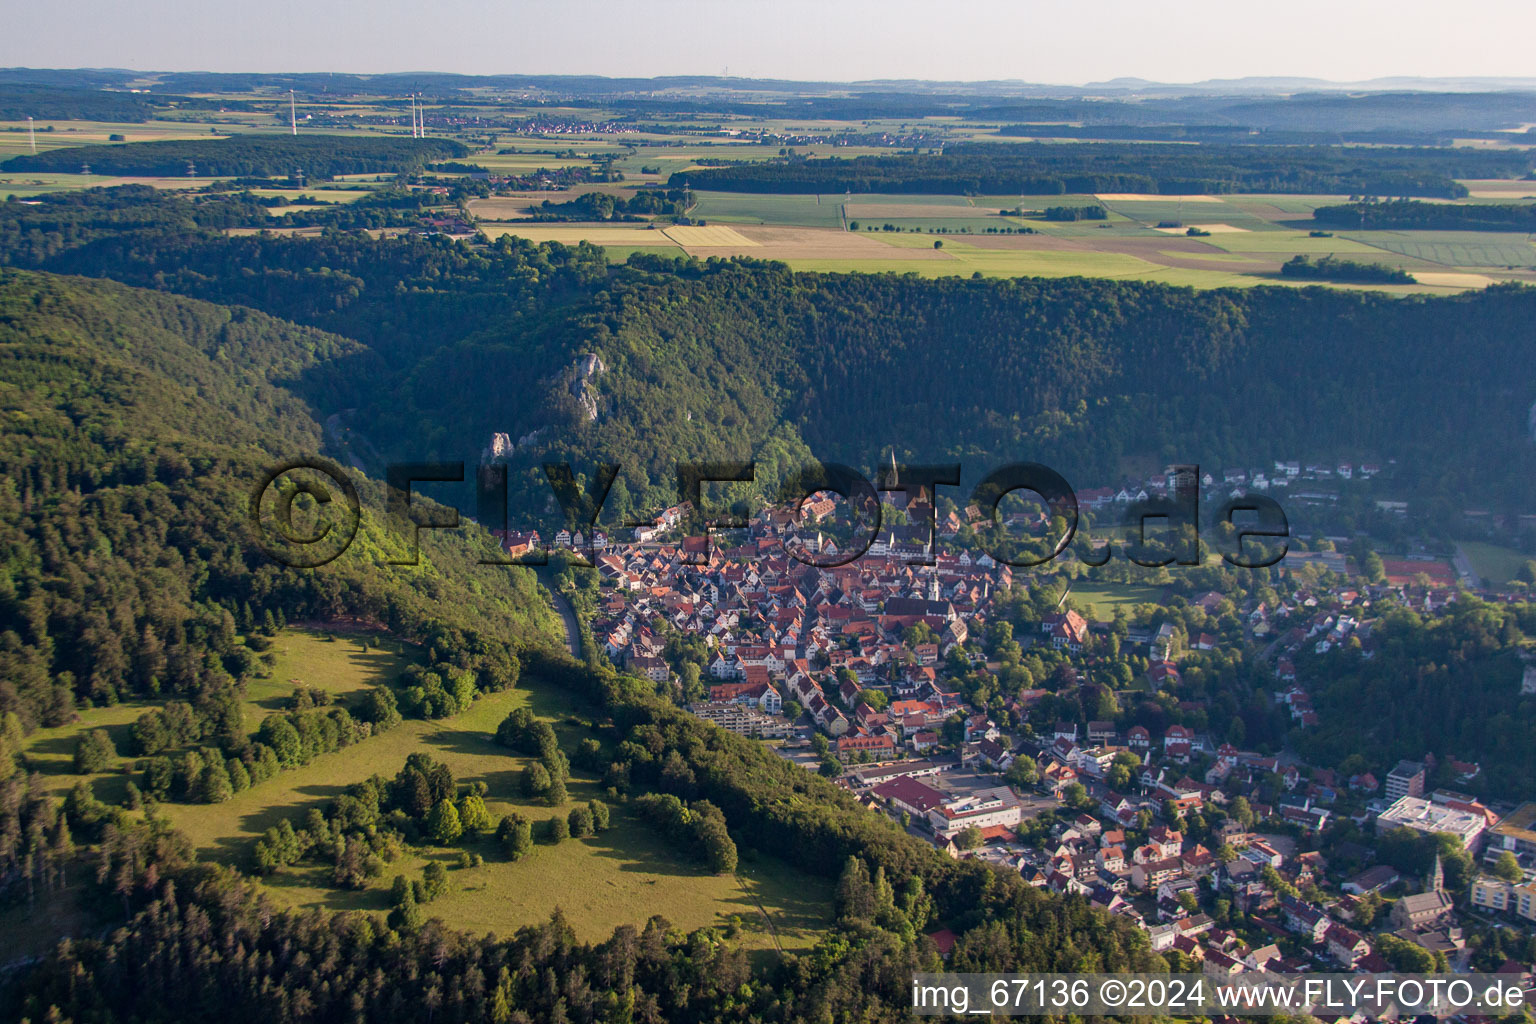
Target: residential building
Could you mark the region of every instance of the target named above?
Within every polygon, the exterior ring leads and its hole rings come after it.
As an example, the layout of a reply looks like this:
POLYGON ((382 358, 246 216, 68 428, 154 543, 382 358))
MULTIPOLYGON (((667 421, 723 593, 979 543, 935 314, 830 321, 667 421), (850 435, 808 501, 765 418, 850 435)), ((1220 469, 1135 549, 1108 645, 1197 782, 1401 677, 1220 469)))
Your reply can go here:
POLYGON ((1386 775, 1385 794, 1388 800, 1396 800, 1404 796, 1423 797, 1426 771, 1423 763, 1402 760, 1386 775))
POLYGON ((1376 826, 1379 834, 1395 828, 1405 827, 1425 834, 1448 833, 1455 835, 1468 850, 1476 852, 1486 827, 1486 818, 1482 815, 1405 794, 1378 816, 1376 826))

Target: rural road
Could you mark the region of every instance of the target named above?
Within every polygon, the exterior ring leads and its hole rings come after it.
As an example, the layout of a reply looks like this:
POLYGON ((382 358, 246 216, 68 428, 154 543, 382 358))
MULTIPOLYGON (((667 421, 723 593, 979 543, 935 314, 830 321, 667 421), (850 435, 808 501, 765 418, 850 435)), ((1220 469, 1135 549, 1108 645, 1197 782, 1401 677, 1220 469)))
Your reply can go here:
POLYGON ((571 655, 579 660, 581 656, 580 647, 580 633, 577 620, 574 611, 566 598, 551 588, 549 593, 555 609, 561 618, 566 637, 566 643, 571 655))

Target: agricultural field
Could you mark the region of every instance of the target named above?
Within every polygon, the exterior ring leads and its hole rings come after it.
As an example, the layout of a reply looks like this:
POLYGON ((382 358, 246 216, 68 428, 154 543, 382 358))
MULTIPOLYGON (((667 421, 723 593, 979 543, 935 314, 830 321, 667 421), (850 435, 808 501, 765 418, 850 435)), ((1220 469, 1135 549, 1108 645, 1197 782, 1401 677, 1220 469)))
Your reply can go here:
POLYGON ((665 235, 678 244, 687 248, 704 247, 708 248, 723 247, 758 247, 759 243, 729 227, 720 225, 711 226, 674 226, 663 229, 665 235))
POLYGON ((1450 267, 1523 268, 1536 267, 1536 246, 1524 233, 1432 231, 1372 231, 1351 234, 1374 247, 1413 258, 1450 267))
POLYGON ((481 232, 491 241, 508 234, 537 242, 558 242, 568 245, 576 245, 583 241, 598 245, 639 246, 660 246, 675 245, 662 230, 643 224, 614 224, 574 225, 559 223, 537 223, 493 222, 481 224, 481 232))
POLYGON ((0 202, 13 195, 22 200, 54 192, 132 184, 144 185, 171 190, 184 190, 200 188, 220 180, 213 178, 126 178, 102 175, 58 174, 45 174, 34 172, 0 174, 0 202))
MULTIPOLYGON (((142 123, 50 120, 39 119, 34 124, 37 152, 78 146, 107 144, 113 141, 140 142, 173 139, 189 140, 230 134, 235 130, 233 126, 202 121, 176 122, 155 120, 142 123), (123 140, 112 140, 113 135, 123 135, 123 140)), ((0 160, 32 152, 25 121, 0 121, 0 160)))
POLYGON ((697 201, 690 216, 712 222, 840 228, 842 224, 842 196, 734 194, 736 193, 697 193, 697 201))
MULTIPOLYGON (((623 194, 711 158, 750 160, 778 158, 781 147, 744 140, 644 133, 582 133, 536 137, 500 132, 494 145, 466 158, 499 174, 525 174, 539 168, 589 167, 593 156, 613 156, 627 181, 561 191, 476 198, 467 206, 488 242, 509 233, 535 241, 588 242, 608 247, 615 262, 646 251, 783 260, 798 270, 839 272, 914 272, 929 276, 1104 276, 1210 288, 1281 282, 1279 266, 1295 255, 1338 256, 1401 267, 1416 275, 1416 284, 1382 289, 1391 292, 1449 293, 1504 280, 1536 280, 1536 249, 1524 235, 1444 232, 1337 232, 1331 237, 1311 238, 1311 213, 1319 205, 1342 202, 1343 196, 1235 194, 1180 196, 1115 193, 1053 196, 890 194, 814 194, 698 193, 688 216, 706 225, 528 223, 530 208, 545 201, 568 202, 585 190, 623 194), (1100 205, 1109 213, 1103 221, 1047 221, 1040 217, 1001 217, 1001 210, 1100 205), (1188 237, 1192 225, 1209 234, 1188 237), (1032 234, 1003 233, 1026 227, 1032 234)), ((117 134, 131 141, 283 129, 275 113, 138 123, 62 122, 38 136, 40 148, 100 143, 117 134)), ((175 190, 203 186, 209 178, 122 179, 100 175, 0 175, 0 197, 28 198, 63 189, 141 182, 175 190)), ((899 122, 769 121, 751 121, 751 128, 793 134, 844 130, 902 132, 909 126, 899 122)), ((382 177, 371 173, 338 188, 262 189, 258 195, 351 202, 365 195, 382 177)), ((1516 201, 1536 190, 1528 181, 1467 181, 1475 201, 1516 201)), ((822 145, 793 147, 798 155, 850 157, 890 150, 822 145)), ((0 158, 27 146, 20 124, 0 123, 0 158)), ((398 105, 359 101, 346 109, 362 118, 400 115, 398 105)), ((931 119, 927 127, 957 137, 979 131, 957 120, 931 119)), ((338 134, 400 134, 398 125, 324 128, 338 134)), ((577 119, 604 119, 614 113, 583 108, 564 112, 577 119)), ((558 108, 516 110, 511 115, 561 116, 558 108)), ((484 146, 485 135, 469 135, 472 144, 484 146)))
POLYGON ((1465 179, 1460 182, 1469 189, 1469 200, 1491 200, 1503 202, 1511 202, 1523 200, 1536 200, 1536 181, 1524 180, 1482 179, 1465 179))
POLYGON ((468 202, 467 209, 474 216, 482 221, 497 221, 527 219, 530 215, 530 207, 541 201, 525 194, 513 195, 474 199, 468 202))

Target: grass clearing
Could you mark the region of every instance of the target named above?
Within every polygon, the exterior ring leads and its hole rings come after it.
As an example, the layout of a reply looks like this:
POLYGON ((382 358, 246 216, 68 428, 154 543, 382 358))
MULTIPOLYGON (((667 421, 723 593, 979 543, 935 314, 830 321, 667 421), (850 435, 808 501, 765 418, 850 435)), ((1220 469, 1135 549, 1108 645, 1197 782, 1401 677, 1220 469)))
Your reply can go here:
POLYGON ((679 248, 674 245, 648 245, 644 246, 604 245, 604 249, 610 264, 619 264, 627 262, 631 256, 638 254, 663 254, 675 256, 679 253, 679 248))
POLYGON ((1529 556, 1518 550, 1484 542, 1464 541, 1457 544, 1476 574, 1493 586, 1507 585, 1521 570, 1529 556))
MULTIPOLYGON (((602 941, 621 923, 640 927, 656 913, 684 930, 723 926, 732 915, 741 919, 743 947, 772 950, 775 936, 787 951, 802 952, 812 946, 830 922, 831 882, 808 877, 775 858, 744 854, 737 874, 720 876, 682 859, 656 830, 622 804, 612 804, 611 829, 588 838, 568 840, 554 847, 538 841, 532 853, 515 863, 505 861, 489 840, 465 848, 479 850, 486 860, 479 868, 451 869, 455 854, 444 850, 416 850, 386 867, 385 874, 363 890, 343 891, 329 886, 324 866, 312 865, 272 875, 263 882, 283 905, 304 909, 387 911, 390 882, 396 873, 418 878, 425 865, 435 859, 450 867, 450 891, 423 910, 460 930, 507 935, 519 927, 545 921, 558 906, 584 941, 602 941)), ((555 812, 546 808, 532 812, 535 824, 555 812)))
MULTIPOLYGON (((283 708, 297 685, 326 690, 339 698, 393 680, 415 657, 409 646, 387 639, 366 650, 360 636, 331 634, 324 631, 290 627, 273 639, 274 664, 259 676, 248 679, 242 706, 247 731, 254 736, 265 716, 283 708)), ((162 706, 166 701, 137 699, 110 706, 82 710, 77 720, 64 726, 36 730, 23 747, 29 770, 38 770, 48 791, 63 793, 84 777, 90 781, 97 797, 112 804, 122 801, 137 758, 132 752, 131 727, 138 716, 162 706), (107 770, 87 776, 74 774, 73 758, 81 733, 100 728, 107 731, 120 755, 107 770)), ((258 788, 261 792, 281 785, 281 778, 258 788)))
POLYGON ((244 704, 246 725, 253 735, 267 715, 283 709, 297 686, 324 690, 338 698, 390 683, 416 659, 412 649, 398 640, 332 633, 306 628, 283 629, 273 640, 270 651, 275 657, 274 664, 259 678, 248 680, 244 704))
POLYGON ((1150 585, 1108 582, 1096 583, 1080 579, 1074 583, 1070 597, 1073 602, 1086 610, 1091 618, 1101 621, 1112 620, 1116 607, 1124 607, 1128 613, 1133 605, 1145 603, 1159 604, 1162 596, 1162 587, 1150 585))
MULTIPOLYGON (((453 891, 427 909, 454 927, 503 934, 546 918, 559 905, 583 939, 605 939, 619 923, 641 925, 655 913, 686 929, 723 924, 731 914, 742 917, 744 945, 770 949, 774 940, 756 905, 766 906, 784 948, 809 948, 826 925, 831 902, 830 882, 809 878, 776 860, 743 854, 739 876, 718 876, 682 861, 655 830, 621 804, 612 804, 613 828, 595 837, 537 849, 517 864, 505 862, 488 839, 468 848, 481 852, 487 862, 479 868, 452 871, 453 891)), ((485 781, 487 806, 494 817, 515 811, 537 822, 601 794, 595 777, 575 770, 569 786, 571 802, 558 809, 523 799, 516 782, 528 760, 492 743, 495 728, 509 711, 525 705, 554 726, 567 751, 589 733, 577 720, 584 710, 575 698, 529 676, 515 689, 481 697, 465 714, 436 722, 413 720, 345 750, 327 754, 217 805, 162 804, 163 814, 191 837, 201 856, 245 865, 254 840, 271 825, 301 817, 308 807, 320 807, 351 784, 378 773, 392 778, 411 752, 424 751, 447 764, 461 782, 485 781)), ((386 910, 389 884, 397 872, 416 877, 430 859, 450 861, 457 851, 415 848, 363 891, 343 891, 330 886, 326 867, 309 864, 275 873, 262 881, 283 905, 299 908, 386 910)))

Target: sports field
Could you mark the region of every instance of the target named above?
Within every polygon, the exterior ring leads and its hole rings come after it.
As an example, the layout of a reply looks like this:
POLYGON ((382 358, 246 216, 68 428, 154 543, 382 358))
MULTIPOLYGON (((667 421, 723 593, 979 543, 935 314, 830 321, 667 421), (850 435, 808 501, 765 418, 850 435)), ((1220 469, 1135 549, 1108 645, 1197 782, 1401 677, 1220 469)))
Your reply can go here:
POLYGON ((1457 545, 1470 564, 1473 572, 1493 586, 1502 586, 1510 582, 1521 570, 1528 558, 1524 553, 1514 549, 1483 542, 1463 541, 1457 545))
POLYGON ((1095 583, 1080 578, 1073 585, 1070 598, 1078 607, 1085 609, 1090 617, 1099 621, 1108 621, 1112 619, 1116 608, 1120 607, 1129 612, 1133 606, 1144 603, 1157 604, 1161 600, 1162 588, 1157 586, 1120 583, 1095 583))

